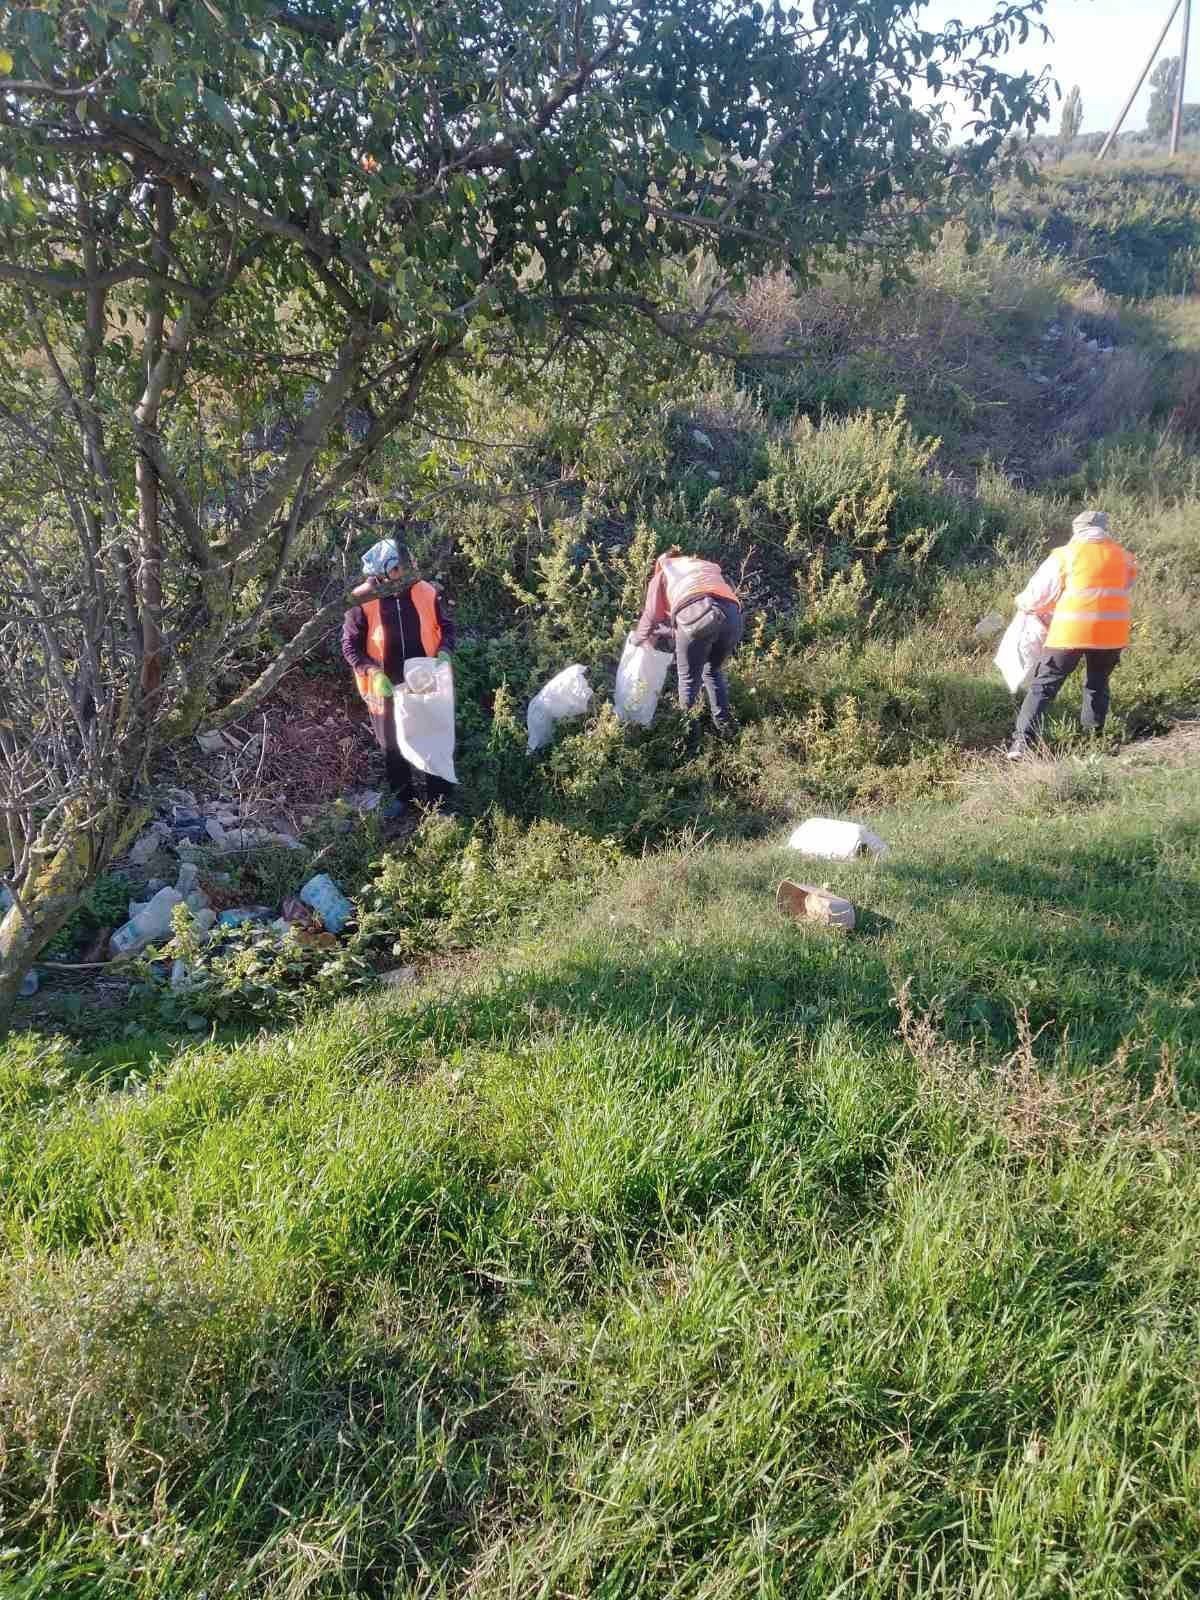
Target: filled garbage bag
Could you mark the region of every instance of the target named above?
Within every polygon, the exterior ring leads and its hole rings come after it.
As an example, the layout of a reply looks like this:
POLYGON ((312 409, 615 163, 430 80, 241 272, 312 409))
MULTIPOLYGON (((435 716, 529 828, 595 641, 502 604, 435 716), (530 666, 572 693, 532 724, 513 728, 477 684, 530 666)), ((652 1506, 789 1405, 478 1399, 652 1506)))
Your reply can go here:
POLYGON ((406 659, 404 686, 396 687, 393 698, 397 743, 401 754, 417 771, 457 783, 454 766, 455 724, 453 674, 451 664, 427 657, 406 659))
POLYGON ((564 669, 549 681, 530 701, 527 709, 528 751, 532 752, 548 744, 558 721, 580 716, 587 712, 593 697, 593 691, 587 680, 587 669, 583 665, 575 664, 564 669))
POLYGON ((1009 625, 993 658, 1011 693, 1024 692, 1031 683, 1038 664, 1043 656, 1048 627, 1041 618, 1032 613, 1018 612, 1009 625))
POLYGON ((627 640, 618 667, 614 692, 614 706, 617 717, 621 722, 649 726, 653 719, 659 697, 671 665, 672 655, 647 645, 635 644, 632 633, 627 640))

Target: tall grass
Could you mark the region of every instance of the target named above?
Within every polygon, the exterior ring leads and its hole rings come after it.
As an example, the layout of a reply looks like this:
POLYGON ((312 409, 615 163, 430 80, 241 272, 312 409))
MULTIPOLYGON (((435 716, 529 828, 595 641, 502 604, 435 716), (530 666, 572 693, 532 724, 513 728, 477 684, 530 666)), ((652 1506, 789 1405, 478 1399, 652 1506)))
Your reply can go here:
POLYGON ((1196 1260, 1200 1259, 1200 1169, 1189 1106, 1198 1099, 1195 943, 1179 936, 1200 910, 1199 785, 1187 774, 1130 788, 977 793, 970 811, 889 815, 890 861, 833 874, 862 907, 861 931, 847 942, 779 920, 771 895, 788 853, 681 850, 627 870, 573 928, 509 956, 467 989, 338 1007, 291 1032, 123 1062, 28 1040, 5 1047, 0 1212, 9 1254, 0 1288, 0 1503, 6 1523, 5 1592, 14 1596, 702 1596, 1188 1593, 1197 1580, 1196 1260))

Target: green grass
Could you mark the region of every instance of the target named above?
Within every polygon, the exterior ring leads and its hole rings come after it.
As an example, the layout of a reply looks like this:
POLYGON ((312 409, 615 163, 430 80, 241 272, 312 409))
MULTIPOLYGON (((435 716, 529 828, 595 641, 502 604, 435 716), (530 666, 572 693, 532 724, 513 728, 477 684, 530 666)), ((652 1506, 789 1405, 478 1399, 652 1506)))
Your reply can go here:
POLYGON ((8 1044, 0 1072, 0 1220, 8 1250, 0 1291, 0 1594, 9 1597, 314 1596, 1096 1596, 1194 1593, 1200 1586, 1200 1430, 1196 1402, 1200 1165, 1188 1107, 1200 1103, 1200 778, 1185 769, 1129 779, 1094 758, 1024 776, 983 768, 958 804, 885 815, 887 861, 823 872, 863 908, 861 929, 847 941, 783 922, 772 907, 775 882, 806 869, 777 846, 669 852, 625 869, 574 926, 506 954, 470 984, 332 1008, 300 1028, 225 1044, 91 1057, 28 1039, 8 1044))

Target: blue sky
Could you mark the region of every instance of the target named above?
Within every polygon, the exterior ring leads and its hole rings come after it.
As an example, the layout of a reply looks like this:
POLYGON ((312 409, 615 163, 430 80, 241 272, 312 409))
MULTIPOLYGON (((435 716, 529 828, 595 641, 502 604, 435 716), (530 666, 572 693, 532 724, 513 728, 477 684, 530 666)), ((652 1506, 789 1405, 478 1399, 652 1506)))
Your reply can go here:
MULTIPOLYGON (((1048 63, 1065 93, 1075 82, 1081 86, 1084 104, 1084 131, 1097 131, 1112 125, 1171 9, 1171 0, 1049 0, 1042 18, 1055 37, 1050 44, 1032 41, 1010 53, 1004 60, 1010 70, 1038 69, 1048 63)), ((995 0, 929 0, 921 16, 927 27, 955 17, 967 24, 985 22, 995 11, 995 0)), ((1200 102, 1200 4, 1194 4, 1189 63, 1188 100, 1200 102)), ((1150 91, 1144 87, 1125 125, 1128 129, 1144 126, 1150 91)), ((1164 46, 1163 55, 1179 54, 1182 12, 1164 46)), ((1056 101, 1052 124, 1057 129, 1059 109, 1056 101)))

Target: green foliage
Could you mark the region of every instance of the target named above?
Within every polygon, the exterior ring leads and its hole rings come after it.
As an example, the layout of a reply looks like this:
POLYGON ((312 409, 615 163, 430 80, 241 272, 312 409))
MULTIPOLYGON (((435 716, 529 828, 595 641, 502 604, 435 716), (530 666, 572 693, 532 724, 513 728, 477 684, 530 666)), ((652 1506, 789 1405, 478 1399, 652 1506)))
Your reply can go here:
POLYGON ((204 940, 197 936, 192 918, 184 907, 175 908, 172 937, 163 953, 186 968, 182 983, 166 988, 149 952, 142 964, 146 977, 141 997, 160 1022, 198 1029, 210 1024, 261 1022, 274 1024, 303 1015, 314 1004, 326 1003, 371 981, 373 969, 360 952, 348 945, 323 946, 304 940, 295 928, 283 933, 255 924, 216 930, 204 940))
POLYGON ((128 1054, 123 1064, 17 1039, 0 1050, 0 1230, 11 1246, 0 1273, 0 1436, 6 1585, 15 1595, 176 1600, 247 1588, 269 1600, 400 1587, 487 1599, 544 1592, 824 1600, 837 1588, 876 1599, 1047 1593, 1071 1600, 1191 1588, 1200 1536, 1195 1480, 1200 1236, 1194 946, 1184 935, 1200 913, 1196 772, 1186 768, 1050 807, 1034 828, 1002 792, 881 818, 891 859, 836 868, 863 921, 847 940, 778 917, 772 891, 796 860, 784 850, 685 848, 627 866, 588 910, 460 986, 349 1000, 284 1031, 128 1054))
MULTIPOLYGON (((1180 71, 1180 57, 1174 56, 1161 59, 1156 65, 1150 77, 1151 98, 1148 110, 1146 128, 1151 138, 1160 143, 1167 143, 1173 127, 1175 103, 1180 71)), ((1184 136, 1193 136, 1200 131, 1200 105, 1185 103, 1182 109, 1181 132, 1184 136)))
POLYGON ((1061 115, 1059 135, 1061 150, 1067 152, 1081 132, 1083 119, 1083 105, 1081 88, 1076 84, 1071 90, 1064 101, 1061 115))
POLYGON ((621 856, 612 840, 591 838, 548 820, 527 827, 498 813, 475 825, 435 815, 425 818, 407 848, 385 855, 360 895, 356 949, 384 948, 391 956, 404 957, 432 949, 485 944, 521 924, 528 928, 546 927, 615 868, 621 856))
POLYGON ((1062 255, 1109 294, 1136 298, 1193 292, 1200 263, 1200 182, 1192 165, 1143 162, 1072 163, 1045 173, 1036 190, 1001 189, 995 200, 996 223, 1003 237, 1026 244, 1034 242, 1047 252, 1062 255))
POLYGON ((131 883, 119 875, 101 874, 84 895, 77 910, 45 947, 44 954, 50 960, 69 960, 103 928, 115 929, 127 920, 129 900, 133 897, 131 883))

